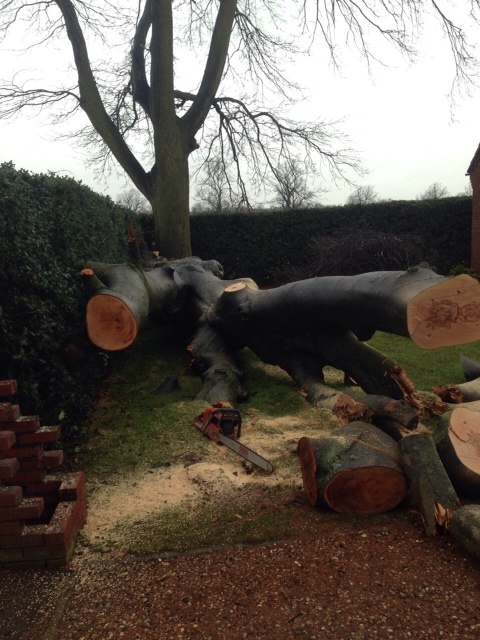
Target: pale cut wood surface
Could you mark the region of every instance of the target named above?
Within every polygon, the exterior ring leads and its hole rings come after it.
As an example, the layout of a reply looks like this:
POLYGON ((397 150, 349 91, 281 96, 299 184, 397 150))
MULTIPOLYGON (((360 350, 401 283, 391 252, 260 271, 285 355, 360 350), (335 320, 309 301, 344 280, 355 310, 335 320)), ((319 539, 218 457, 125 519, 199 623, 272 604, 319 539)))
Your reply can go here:
POLYGON ((427 288, 416 295, 408 304, 407 315, 408 328, 411 339, 419 346, 428 349, 472 343, 480 339, 480 285, 477 280, 465 275, 461 275, 454 278, 449 278, 440 283, 427 288))

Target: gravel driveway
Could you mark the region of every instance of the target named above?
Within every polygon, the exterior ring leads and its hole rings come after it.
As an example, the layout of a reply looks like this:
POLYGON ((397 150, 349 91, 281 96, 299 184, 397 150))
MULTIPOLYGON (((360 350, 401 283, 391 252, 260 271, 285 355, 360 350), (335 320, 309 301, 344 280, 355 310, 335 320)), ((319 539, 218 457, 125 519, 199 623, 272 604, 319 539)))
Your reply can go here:
POLYGON ((242 548, 214 549, 172 557, 136 558, 127 555, 95 554, 80 545, 69 567, 57 572, 0 572, 0 639, 5 640, 87 640, 102 639, 147 640, 178 639, 219 640, 251 638, 270 640, 293 638, 363 640, 376 638, 441 640, 457 638, 467 640, 480 639, 480 564, 471 558, 451 537, 427 538, 415 513, 402 509, 385 519, 362 523, 343 517, 326 522, 315 537, 300 534, 294 540, 242 548))

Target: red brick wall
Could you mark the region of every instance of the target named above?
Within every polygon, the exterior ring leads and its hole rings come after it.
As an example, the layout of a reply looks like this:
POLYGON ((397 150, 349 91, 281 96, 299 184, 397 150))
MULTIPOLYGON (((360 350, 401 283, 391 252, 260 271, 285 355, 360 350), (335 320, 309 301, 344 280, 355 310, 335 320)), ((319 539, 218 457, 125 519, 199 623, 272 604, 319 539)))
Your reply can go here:
POLYGON ((472 209, 472 223, 471 246, 471 267, 480 275, 480 162, 478 162, 470 174, 470 178, 473 190, 472 209))

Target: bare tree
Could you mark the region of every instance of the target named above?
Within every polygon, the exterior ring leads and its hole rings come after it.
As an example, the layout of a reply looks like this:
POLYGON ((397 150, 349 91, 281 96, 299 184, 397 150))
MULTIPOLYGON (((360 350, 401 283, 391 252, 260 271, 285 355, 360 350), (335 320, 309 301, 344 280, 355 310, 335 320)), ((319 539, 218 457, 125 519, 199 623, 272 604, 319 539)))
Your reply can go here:
POLYGON ((228 169, 219 157, 205 163, 197 181, 201 183, 197 191, 197 201, 195 205, 195 210, 220 214, 228 212, 237 211, 242 203, 243 199, 236 189, 236 183, 232 179, 228 169))
POLYGON ((448 189, 439 182, 433 182, 427 189, 424 193, 420 194, 417 198, 419 200, 436 200, 444 198, 449 196, 448 189))
POLYGON ((457 193, 457 197, 472 197, 473 195, 473 189, 472 185, 470 181, 469 180, 463 191, 458 194, 457 193))
POLYGON ((297 159, 292 158, 284 162, 275 172, 275 176, 270 182, 275 195, 274 204, 279 205, 282 209, 287 210, 303 208, 316 204, 316 192, 310 189, 308 185, 307 175, 307 171, 304 165, 297 159))
POLYGON ((152 206, 156 230, 156 243, 163 255, 179 257, 191 254, 189 223, 189 155, 201 145, 207 159, 218 156, 235 168, 238 189, 246 197, 244 166, 249 166, 254 177, 264 182, 266 170, 274 171, 282 161, 300 152, 338 176, 348 176, 348 170, 358 168, 358 161, 333 122, 299 123, 283 118, 271 108, 272 100, 288 102, 297 87, 286 77, 281 62, 309 47, 314 36, 325 43, 335 63, 338 49, 335 34, 357 46, 369 65, 374 59, 379 37, 408 55, 415 55, 415 37, 422 23, 423 13, 433 8, 453 52, 457 80, 469 80, 477 62, 470 53, 463 29, 452 22, 436 0, 419 3, 402 0, 334 0, 328 4, 307 0, 300 4, 287 0, 139 0, 135 3, 79 0, 48 0, 33 3, 26 0, 0 0, 0 41, 15 40, 19 50, 55 44, 57 61, 73 58, 77 75, 49 84, 43 76, 39 86, 32 80, 21 81, 18 74, 0 85, 0 113, 7 117, 30 108, 52 112, 62 121, 82 109, 90 124, 77 131, 76 146, 86 145, 90 159, 105 168, 114 159, 152 206), (192 66, 184 63, 185 45, 195 52, 196 67, 204 69, 197 81, 185 76, 192 66), (96 52, 104 43, 105 60, 96 52))
POLYGON ((378 195, 373 186, 368 185, 358 187, 349 195, 346 201, 347 205, 357 204, 364 205, 370 204, 378 201, 379 199, 378 195))
POLYGON ((117 204, 134 213, 137 214, 151 213, 151 209, 148 200, 136 189, 132 188, 120 194, 117 199, 117 204))

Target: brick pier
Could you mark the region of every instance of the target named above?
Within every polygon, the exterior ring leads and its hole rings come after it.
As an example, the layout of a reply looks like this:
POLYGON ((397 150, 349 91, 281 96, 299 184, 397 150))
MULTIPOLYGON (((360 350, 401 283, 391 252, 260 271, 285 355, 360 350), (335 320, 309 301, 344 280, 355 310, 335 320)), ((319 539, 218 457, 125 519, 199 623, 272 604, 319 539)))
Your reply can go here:
POLYGON ((13 402, 18 388, 16 380, 0 381, 0 568, 57 568, 65 565, 73 552, 76 535, 86 521, 85 479, 83 472, 65 473, 58 471, 63 462, 63 450, 44 450, 45 444, 58 442, 60 434, 59 426, 41 426, 39 416, 22 416, 19 405, 13 402))

